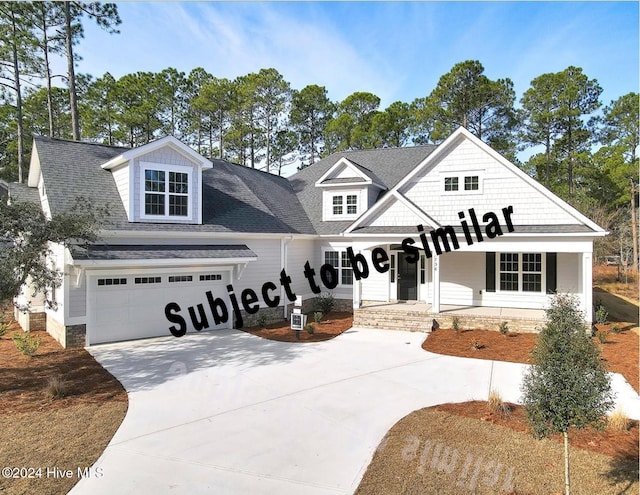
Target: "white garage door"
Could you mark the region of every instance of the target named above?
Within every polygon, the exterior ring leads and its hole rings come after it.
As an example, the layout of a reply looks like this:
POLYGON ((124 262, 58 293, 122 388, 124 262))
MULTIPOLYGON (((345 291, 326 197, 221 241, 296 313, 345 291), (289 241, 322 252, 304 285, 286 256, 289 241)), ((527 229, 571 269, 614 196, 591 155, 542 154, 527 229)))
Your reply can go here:
POLYGON ((127 274, 110 273, 106 275, 89 275, 88 280, 89 309, 87 330, 89 345, 101 343, 171 335, 169 327, 178 325, 170 322, 165 315, 165 306, 173 301, 182 308, 179 314, 186 320, 188 332, 195 332, 190 320, 188 307, 203 304, 209 326, 206 330, 225 328, 231 328, 233 315, 231 313, 227 322, 216 326, 207 302, 206 291, 211 290, 215 298, 221 298, 228 309, 231 309, 226 288, 229 281, 229 272, 225 271, 200 271, 196 272, 156 273, 150 271, 145 273, 127 274))

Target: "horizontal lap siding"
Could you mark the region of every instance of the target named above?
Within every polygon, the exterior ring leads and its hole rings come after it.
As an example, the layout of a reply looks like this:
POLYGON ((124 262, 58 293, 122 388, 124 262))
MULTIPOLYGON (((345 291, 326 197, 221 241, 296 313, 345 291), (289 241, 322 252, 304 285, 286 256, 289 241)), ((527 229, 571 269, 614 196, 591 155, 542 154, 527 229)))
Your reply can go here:
POLYGON ((481 300, 480 290, 484 289, 485 279, 485 253, 458 253, 446 253, 440 256, 440 304, 470 305, 476 305, 480 304, 481 300))
POLYGON ((72 318, 77 317, 82 317, 86 316, 86 284, 84 276, 80 277, 80 284, 78 287, 74 287, 75 283, 75 277, 71 276, 67 276, 66 279, 69 289, 68 294, 68 316, 72 318))
MULTIPOLYGON (((382 273, 378 272, 373 266, 371 259, 371 250, 362 251, 369 266, 369 275, 366 279, 362 279, 361 292, 361 300, 382 301, 389 301, 389 271, 382 273)), ((391 299, 395 299, 395 297, 391 297, 391 299)))
POLYGON ((581 268, 581 255, 576 253, 558 253, 557 264, 557 291, 564 293, 578 293, 582 292, 579 279, 579 275, 581 268))
POLYGON ((313 295, 308 282, 304 276, 304 267, 306 262, 319 273, 319 266, 314 266, 314 241, 310 240, 295 240, 290 242, 287 248, 288 255, 287 268, 287 272, 292 279, 292 287, 296 294, 307 297, 312 297, 313 295))
MULTIPOLYGON (((246 288, 254 290, 258 295, 261 306, 265 306, 262 300, 261 291, 262 287, 265 282, 272 282, 278 287, 277 291, 271 291, 272 295, 279 295, 281 263, 280 246, 280 239, 268 239, 266 240, 253 240, 242 243, 247 245, 257 256, 257 261, 249 262, 242 274, 240 279, 233 282, 236 295, 246 288)), ((241 241, 229 241, 232 243, 241 241)))

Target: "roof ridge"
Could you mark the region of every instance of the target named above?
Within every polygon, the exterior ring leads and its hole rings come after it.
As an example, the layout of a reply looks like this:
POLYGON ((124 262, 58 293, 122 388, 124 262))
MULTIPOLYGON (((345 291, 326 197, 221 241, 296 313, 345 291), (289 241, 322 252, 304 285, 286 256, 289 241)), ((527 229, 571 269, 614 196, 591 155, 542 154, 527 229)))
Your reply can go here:
POLYGON ((70 139, 46 136, 35 134, 33 136, 34 139, 44 141, 55 141, 63 143, 78 144, 85 145, 98 146, 117 150, 118 149, 130 150, 134 148, 123 146, 115 145, 111 145, 93 142, 87 141, 78 141, 70 139))

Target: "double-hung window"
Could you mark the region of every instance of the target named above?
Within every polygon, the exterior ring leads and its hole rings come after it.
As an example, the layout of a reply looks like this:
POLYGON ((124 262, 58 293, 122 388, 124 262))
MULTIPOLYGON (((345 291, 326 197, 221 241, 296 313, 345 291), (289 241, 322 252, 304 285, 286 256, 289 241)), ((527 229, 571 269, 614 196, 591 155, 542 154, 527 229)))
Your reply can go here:
POLYGON ((541 292, 543 284, 542 276, 543 270, 542 253, 500 253, 499 273, 500 291, 541 292))
POLYGON ((144 179, 142 184, 143 202, 143 216, 157 218, 190 219, 190 184, 191 170, 187 167, 146 164, 141 167, 144 179))
POLYGON ((324 251, 324 263, 333 266, 336 270, 338 274, 338 281, 339 285, 353 285, 353 270, 346 251, 324 251))
POLYGON ((332 212, 333 216, 353 216, 357 215, 358 211, 358 194, 341 194, 337 195, 332 195, 332 212))

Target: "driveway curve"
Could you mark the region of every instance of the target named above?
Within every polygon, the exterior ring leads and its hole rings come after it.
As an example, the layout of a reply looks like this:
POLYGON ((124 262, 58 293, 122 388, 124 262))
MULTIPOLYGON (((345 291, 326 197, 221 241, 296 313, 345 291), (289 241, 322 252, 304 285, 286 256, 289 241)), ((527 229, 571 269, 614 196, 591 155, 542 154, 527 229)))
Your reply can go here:
MULTIPOLYGON (((487 399, 490 389, 497 389, 505 401, 518 402, 522 371, 526 365, 438 355, 421 350, 424 333, 416 333, 352 328, 334 340, 311 344, 285 343, 266 340, 234 329, 158 339, 103 345, 88 349, 97 360, 122 383, 129 395, 129 408, 123 423, 93 468, 93 476, 82 479, 70 493, 77 495, 169 493, 210 494, 350 494, 355 491, 381 439, 392 425, 413 410, 441 403, 487 399)), ((638 396, 618 374, 613 381, 628 415, 638 417, 638 396)))

